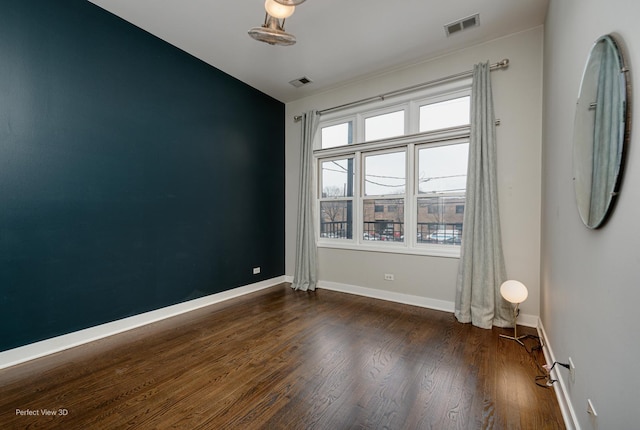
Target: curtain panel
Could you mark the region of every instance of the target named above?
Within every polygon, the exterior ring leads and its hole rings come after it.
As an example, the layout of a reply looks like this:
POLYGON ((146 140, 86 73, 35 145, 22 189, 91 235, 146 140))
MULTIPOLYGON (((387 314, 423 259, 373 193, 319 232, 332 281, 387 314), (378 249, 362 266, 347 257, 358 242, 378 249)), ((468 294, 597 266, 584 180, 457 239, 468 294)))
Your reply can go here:
POLYGON ((314 205, 313 186, 314 182, 313 171, 313 142, 318 126, 318 116, 316 111, 311 111, 302 115, 300 168, 299 183, 298 210, 295 265, 294 278, 291 287, 296 290, 309 291, 314 291, 317 283, 317 252, 315 234, 315 215, 313 211, 314 205))
POLYGON ((498 209, 496 135, 489 62, 475 65, 473 72, 471 103, 471 128, 465 211, 464 212, 461 255, 456 288, 455 316, 460 323, 470 323, 481 328, 489 329, 493 326, 506 327, 512 326, 512 311, 510 306, 501 296, 499 288, 506 278, 498 209))

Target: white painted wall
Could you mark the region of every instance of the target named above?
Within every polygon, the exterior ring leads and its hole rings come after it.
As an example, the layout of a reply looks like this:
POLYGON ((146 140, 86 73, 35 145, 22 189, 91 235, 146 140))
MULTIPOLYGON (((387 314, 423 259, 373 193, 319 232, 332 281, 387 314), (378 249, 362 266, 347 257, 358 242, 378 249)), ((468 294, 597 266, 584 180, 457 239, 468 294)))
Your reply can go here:
MULTIPOLYGON (((293 123, 293 116, 312 109, 319 110, 472 69, 474 64, 488 60, 492 63, 508 58, 510 63, 509 69, 492 72, 492 79, 496 117, 502 121, 497 131, 499 189, 500 207, 507 273, 508 277, 520 280, 528 286, 531 295, 521 308, 524 314, 539 315, 539 283, 542 113, 542 67, 543 27, 533 29, 469 48, 433 60, 353 82, 326 92, 286 104, 286 274, 292 277, 294 270, 297 201, 299 165, 300 123, 293 123)), ((319 276, 321 281, 358 286, 450 302, 454 301, 458 259, 372 252, 352 251, 321 248, 319 252, 319 276), (395 273, 395 282, 383 281, 383 273, 395 273)))
POLYGON ((640 110, 637 105, 640 100, 640 28, 637 19, 640 14, 640 3, 628 0, 551 0, 545 27, 544 62, 544 109, 541 283, 541 319, 556 360, 567 361, 570 356, 576 365, 575 383, 562 371, 569 398, 582 429, 639 429, 638 407, 640 402, 640 337, 635 326, 640 300, 640 200, 637 195, 640 184, 640 110), (626 43, 634 85, 632 99, 635 103, 632 134, 622 189, 613 215, 603 228, 593 231, 583 227, 576 208, 572 180, 572 143, 574 110, 583 68, 592 44, 600 35, 617 32, 626 43), (598 414, 595 420, 586 413, 587 399, 591 399, 598 414))

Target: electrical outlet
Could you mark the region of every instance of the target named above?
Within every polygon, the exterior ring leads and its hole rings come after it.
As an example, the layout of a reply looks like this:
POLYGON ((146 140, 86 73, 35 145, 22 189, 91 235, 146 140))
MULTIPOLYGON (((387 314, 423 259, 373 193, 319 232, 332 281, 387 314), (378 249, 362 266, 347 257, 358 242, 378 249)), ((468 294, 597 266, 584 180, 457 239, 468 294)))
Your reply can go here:
POLYGON ((255 274, 259 274, 261 270, 261 268, 259 267, 255 267, 254 266, 253 271, 254 276, 255 274))
POLYGON ((394 281, 394 275, 392 274, 384 274, 384 279, 387 281, 394 281))
POLYGON ((571 357, 568 358, 569 364, 569 369, 570 379, 572 383, 575 383, 575 366, 573 362, 571 357))

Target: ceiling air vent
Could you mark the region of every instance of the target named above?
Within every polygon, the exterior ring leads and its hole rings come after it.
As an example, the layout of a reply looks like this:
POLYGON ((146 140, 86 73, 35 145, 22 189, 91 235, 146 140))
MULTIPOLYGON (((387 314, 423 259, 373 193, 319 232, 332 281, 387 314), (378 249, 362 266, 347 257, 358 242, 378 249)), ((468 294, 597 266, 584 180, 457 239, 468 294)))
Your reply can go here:
POLYGON ((444 26, 446 35, 449 36, 453 34, 479 25, 479 13, 471 16, 455 21, 444 26))
POLYGON ((289 81, 290 84, 297 88, 304 86, 313 82, 309 77, 303 76, 303 77, 295 79, 291 81, 289 81))

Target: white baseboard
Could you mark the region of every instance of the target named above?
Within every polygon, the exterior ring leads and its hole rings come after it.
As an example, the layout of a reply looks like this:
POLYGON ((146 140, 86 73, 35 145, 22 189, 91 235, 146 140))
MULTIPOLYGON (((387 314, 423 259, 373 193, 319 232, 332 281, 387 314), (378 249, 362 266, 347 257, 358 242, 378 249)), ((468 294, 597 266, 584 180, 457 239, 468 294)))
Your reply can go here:
POLYGON ((538 325, 539 317, 535 315, 527 314, 520 313, 518 317, 518 325, 520 325, 528 327, 537 328, 538 325))
MULTIPOLYGON (((551 373, 551 377, 559 382, 553 385, 565 424, 566 428, 569 430, 580 430, 580 426, 575 413, 569 394, 567 390, 567 386, 564 379, 563 374, 554 368, 551 373)), ((543 350, 547 364, 551 364, 556 361, 548 338, 545 331, 541 320, 540 320, 537 327, 540 338, 543 342, 543 350)))
MULTIPOLYGON (((416 306, 453 313, 455 310, 455 303, 452 301, 448 301, 383 290, 327 281, 318 281, 318 288, 323 288, 329 290, 353 294, 368 297, 416 306)), ((518 318, 518 325, 536 328, 538 325, 538 316, 527 314, 520 314, 518 318)))
POLYGON ((168 318, 204 307, 286 282, 286 277, 282 276, 229 290, 137 315, 107 323, 37 342, 6 351, 0 352, 0 369, 2 369, 100 339, 168 318))
POLYGON ((352 285, 326 281, 318 281, 318 288, 358 295, 378 299, 400 303, 454 313, 454 303, 452 302, 400 293, 352 285))

